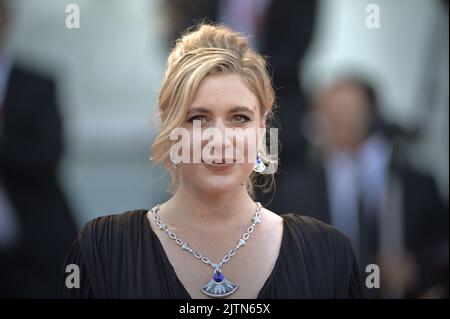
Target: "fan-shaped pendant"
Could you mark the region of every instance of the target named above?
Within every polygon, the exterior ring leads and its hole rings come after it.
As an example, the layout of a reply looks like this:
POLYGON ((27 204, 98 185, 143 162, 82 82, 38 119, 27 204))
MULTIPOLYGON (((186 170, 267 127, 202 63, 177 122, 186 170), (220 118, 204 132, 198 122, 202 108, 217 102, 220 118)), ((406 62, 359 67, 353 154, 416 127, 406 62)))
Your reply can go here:
POLYGON ((231 282, 224 277, 220 269, 216 269, 214 273, 213 278, 204 286, 201 289, 202 292, 207 295, 214 298, 223 298, 232 294, 237 290, 239 286, 231 282))

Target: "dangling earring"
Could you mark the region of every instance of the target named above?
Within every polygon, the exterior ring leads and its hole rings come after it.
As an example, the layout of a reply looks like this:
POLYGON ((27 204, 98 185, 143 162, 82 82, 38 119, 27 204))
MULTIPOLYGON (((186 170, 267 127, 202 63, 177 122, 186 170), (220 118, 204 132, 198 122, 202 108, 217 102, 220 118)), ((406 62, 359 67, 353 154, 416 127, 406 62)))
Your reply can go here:
POLYGON ((263 172, 266 168, 266 166, 263 162, 261 158, 261 154, 259 152, 256 159, 256 161, 255 165, 253 169, 254 171, 259 173, 263 172))
POLYGON ((174 153, 172 152, 170 152, 170 159, 174 167, 177 168, 179 163, 176 158, 174 153))

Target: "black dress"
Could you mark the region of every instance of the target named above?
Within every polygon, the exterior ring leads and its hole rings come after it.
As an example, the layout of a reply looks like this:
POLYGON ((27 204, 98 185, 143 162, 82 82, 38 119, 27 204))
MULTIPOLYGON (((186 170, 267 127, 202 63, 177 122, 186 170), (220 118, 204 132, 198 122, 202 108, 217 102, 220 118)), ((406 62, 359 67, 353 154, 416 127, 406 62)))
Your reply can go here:
MULTIPOLYGON (((176 274, 166 255, 158 238, 150 226, 146 214, 147 210, 141 209, 97 218, 87 223, 80 233, 66 259, 65 264, 78 264, 80 271, 80 288, 67 288, 64 279, 61 291, 62 298, 141 298, 186 299, 191 298, 176 274)), ((361 298, 363 293, 358 267, 349 240, 335 228, 310 217, 290 213, 282 216, 284 224, 282 241, 279 255, 272 272, 257 296, 262 299, 281 298, 361 298)))

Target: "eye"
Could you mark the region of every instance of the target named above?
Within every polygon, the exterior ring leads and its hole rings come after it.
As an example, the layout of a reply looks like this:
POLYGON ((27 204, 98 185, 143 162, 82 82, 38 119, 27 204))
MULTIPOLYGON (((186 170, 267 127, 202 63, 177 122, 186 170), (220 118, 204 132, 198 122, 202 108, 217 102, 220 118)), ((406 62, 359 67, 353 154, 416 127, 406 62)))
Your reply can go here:
POLYGON ((202 123, 206 121, 208 119, 203 115, 196 115, 191 117, 186 121, 192 123, 193 123, 194 120, 200 120, 202 123))
POLYGON ((234 115, 233 117, 233 121, 237 122, 238 123, 245 123, 250 121, 251 120, 248 116, 242 115, 234 115))

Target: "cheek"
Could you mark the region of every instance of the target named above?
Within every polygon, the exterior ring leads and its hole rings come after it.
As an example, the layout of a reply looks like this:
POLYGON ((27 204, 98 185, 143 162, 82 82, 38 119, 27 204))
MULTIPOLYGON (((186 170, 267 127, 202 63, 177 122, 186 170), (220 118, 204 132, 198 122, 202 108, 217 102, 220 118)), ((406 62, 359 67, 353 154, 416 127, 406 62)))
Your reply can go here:
POLYGON ((258 152, 259 139, 258 138, 258 130, 253 130, 244 134, 236 134, 234 137, 234 145, 236 152, 236 160, 240 163, 247 164, 243 166, 243 170, 248 170, 248 167, 252 168, 257 156, 258 152))

